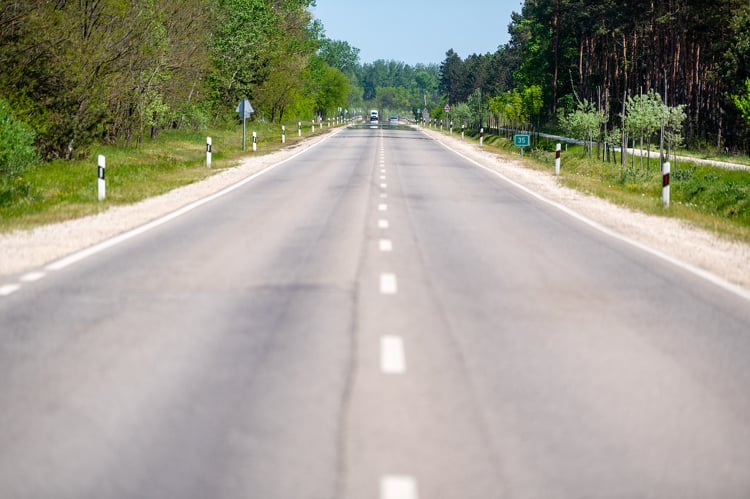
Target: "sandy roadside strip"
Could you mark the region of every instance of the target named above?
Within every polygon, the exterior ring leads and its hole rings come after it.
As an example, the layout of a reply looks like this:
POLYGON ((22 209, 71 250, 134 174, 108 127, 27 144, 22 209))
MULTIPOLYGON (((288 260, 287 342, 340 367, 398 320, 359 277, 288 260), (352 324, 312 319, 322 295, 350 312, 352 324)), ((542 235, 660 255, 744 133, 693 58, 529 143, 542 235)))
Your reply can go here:
POLYGON ((529 169, 519 162, 482 148, 476 142, 460 140, 460 135, 446 135, 435 130, 423 129, 425 133, 475 161, 499 173, 549 200, 564 206, 610 230, 675 259, 712 274, 734 285, 750 290, 750 245, 725 239, 683 221, 636 212, 613 204, 607 201, 566 187, 560 184, 553 174, 529 169))
MULTIPOLYGON (((460 141, 460 136, 449 136, 427 129, 425 133, 481 164, 503 175, 550 200, 564 206, 601 225, 651 248, 717 276, 731 283, 750 290, 750 245, 730 241, 677 220, 638 213, 614 205, 606 201, 562 186, 553 175, 525 168, 519 162, 502 158, 497 154, 480 148, 474 141, 460 141)), ((236 167, 225 170, 203 181, 188 185, 132 205, 115 207, 96 215, 41 227, 31 230, 0 234, 0 276, 9 276, 30 271, 159 218, 197 200, 213 194, 262 170, 300 153, 332 135, 328 133, 307 140, 293 147, 267 155, 246 158, 236 167)))
POLYGON ((9 276, 31 271, 82 249, 89 247, 152 221, 177 210, 195 201, 209 196, 267 168, 303 152, 340 131, 340 129, 312 137, 290 147, 270 154, 246 157, 235 167, 223 170, 202 181, 187 185, 131 205, 116 206, 95 215, 39 227, 31 230, 17 231, 0 235, 0 276, 9 276))

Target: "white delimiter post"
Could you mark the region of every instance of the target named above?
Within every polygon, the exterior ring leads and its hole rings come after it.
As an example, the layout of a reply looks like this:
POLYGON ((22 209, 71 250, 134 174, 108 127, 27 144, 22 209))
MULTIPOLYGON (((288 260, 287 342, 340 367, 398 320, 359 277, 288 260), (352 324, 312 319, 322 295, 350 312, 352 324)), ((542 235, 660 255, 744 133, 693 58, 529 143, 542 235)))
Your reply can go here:
POLYGON ((555 165, 555 176, 559 176, 560 172, 561 152, 561 144, 559 143, 557 144, 556 144, 555 165))
POLYGON ((254 131, 253 134, 253 143, 252 145, 254 153, 257 149, 257 132, 254 131))
POLYGON ((282 144, 285 144, 286 140, 286 138, 285 125, 282 125, 282 144))
POLYGON ((106 161, 104 155, 98 155, 98 200, 101 201, 105 199, 106 195, 105 173, 106 161))
POLYGON ((481 129, 480 127, 480 146, 483 146, 484 132, 483 126, 481 129))
POLYGON ((312 120, 311 131, 313 134, 315 131, 315 122, 316 121, 312 120))
POLYGON ((298 136, 301 137, 302 135, 302 123, 300 122, 298 122, 298 136))
POLYGON ((670 162, 664 162, 662 170, 663 178, 663 182, 662 199, 664 209, 669 208, 670 200, 670 162))
POLYGON ((207 137, 206 150, 206 163, 208 168, 211 168, 212 156, 212 139, 211 137, 207 137))

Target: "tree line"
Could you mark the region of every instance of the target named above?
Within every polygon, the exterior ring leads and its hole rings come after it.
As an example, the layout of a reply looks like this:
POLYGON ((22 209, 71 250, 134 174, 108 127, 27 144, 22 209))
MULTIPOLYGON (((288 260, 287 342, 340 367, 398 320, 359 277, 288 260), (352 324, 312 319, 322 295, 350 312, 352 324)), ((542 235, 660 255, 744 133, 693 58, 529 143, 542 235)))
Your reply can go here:
POLYGON ((137 143, 165 128, 192 126, 198 128, 235 118, 234 109, 242 97, 249 97, 259 117, 278 122, 289 116, 308 118, 333 112, 346 104, 349 80, 344 73, 326 63, 320 52, 327 41, 321 24, 313 20, 308 8, 315 2, 311 0, 0 0, 0 99, 8 104, 2 108, 32 132, 36 149, 43 158, 72 157, 83 154, 93 141, 137 143))
POLYGON ((521 93, 537 86, 542 92, 541 120, 555 120, 558 114, 573 113, 584 103, 603 115, 602 131, 623 127, 629 100, 656 93, 667 107, 684 106, 684 140, 691 145, 750 151, 750 129, 742 103, 747 101, 750 90, 746 83, 750 75, 750 7, 745 0, 718 0, 711 2, 692 0, 634 0, 627 2, 612 0, 526 0, 520 13, 514 13, 509 27, 510 41, 491 54, 473 54, 463 60, 450 49, 440 67, 440 88, 448 103, 466 102, 477 89, 489 100, 517 90, 521 93))

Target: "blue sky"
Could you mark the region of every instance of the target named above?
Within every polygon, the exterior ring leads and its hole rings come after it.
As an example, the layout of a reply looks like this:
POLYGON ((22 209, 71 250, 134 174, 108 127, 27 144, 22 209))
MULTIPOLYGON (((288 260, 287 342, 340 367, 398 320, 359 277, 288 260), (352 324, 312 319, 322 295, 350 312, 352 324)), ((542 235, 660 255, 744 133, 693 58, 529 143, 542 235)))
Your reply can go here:
POLYGON ((326 36, 331 39, 347 41, 351 45, 360 49, 360 63, 367 63, 379 59, 402 61, 411 65, 419 63, 441 63, 445 58, 445 53, 451 48, 463 58, 475 53, 493 52, 509 40, 507 29, 513 11, 520 12, 523 4, 522 0, 456 0, 448 2, 443 0, 317 0, 317 6, 312 9, 312 14, 324 24, 326 36))

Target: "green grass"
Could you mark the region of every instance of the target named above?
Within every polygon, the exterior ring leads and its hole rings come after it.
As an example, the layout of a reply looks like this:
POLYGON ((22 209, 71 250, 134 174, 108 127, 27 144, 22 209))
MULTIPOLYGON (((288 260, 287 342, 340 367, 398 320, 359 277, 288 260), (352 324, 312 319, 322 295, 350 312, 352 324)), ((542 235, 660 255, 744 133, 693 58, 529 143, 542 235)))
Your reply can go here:
MULTIPOLYGON (((281 149, 281 125, 247 122, 247 152, 242 151, 242 125, 229 129, 215 129, 199 132, 172 130, 163 132, 154 140, 148 140, 139 146, 94 146, 85 159, 72 161, 58 160, 40 165, 20 177, 5 181, 0 187, 0 232, 8 232, 19 229, 26 229, 98 213, 116 205, 130 204, 203 179, 221 170, 234 166, 244 157, 270 153, 281 149), (97 157, 100 153, 106 156, 106 199, 100 202, 97 198, 97 157), (212 169, 206 167, 206 136, 212 136, 212 169), (252 151, 252 131, 257 132, 257 152, 252 151)), ((310 123, 303 124, 303 138, 298 138, 297 123, 287 124, 286 143, 287 147, 311 136, 310 123)), ((316 126, 316 135, 323 132, 316 126)))
MULTIPOLYGON (((584 155, 582 146, 563 145, 560 181, 563 185, 610 201, 618 205, 646 213, 685 220, 732 240, 750 243, 750 171, 728 170, 687 161, 671 162, 670 196, 672 201, 668 210, 662 207, 662 179, 657 151, 652 153, 650 165, 645 157, 642 166, 640 158, 636 157, 634 168, 628 155, 626 168, 617 163, 605 162, 584 155)), ((528 167, 554 174, 555 141, 542 139, 537 147, 526 150, 523 160, 528 167)), ((500 153, 520 160, 518 149, 513 147, 512 139, 485 134, 484 145, 500 153)))

